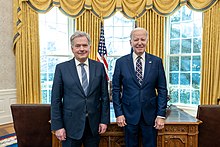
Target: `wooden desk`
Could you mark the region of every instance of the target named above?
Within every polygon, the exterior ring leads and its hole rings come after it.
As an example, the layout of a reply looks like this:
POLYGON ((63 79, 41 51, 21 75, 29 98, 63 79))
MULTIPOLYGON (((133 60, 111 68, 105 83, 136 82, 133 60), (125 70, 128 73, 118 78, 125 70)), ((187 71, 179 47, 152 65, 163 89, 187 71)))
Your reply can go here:
MULTIPOLYGON (((165 125, 165 128, 161 130, 158 132, 157 143, 157 147, 197 147, 198 145, 198 125, 202 122, 174 106, 171 106, 167 111, 167 117, 165 125)), ((124 139, 124 135, 123 128, 118 127, 116 123, 115 122, 115 118, 114 113, 112 107, 111 109, 111 122, 112 122, 108 127, 108 128, 107 132, 101 135, 100 146, 101 147, 123 147, 125 146, 124 139)), ((53 137, 53 142, 58 140, 56 140, 53 137)), ((53 147, 58 147, 57 145, 53 147)), ((56 144, 58 143, 54 143, 52 144, 56 144)))
POLYGON ((168 109, 166 122, 165 124, 165 128, 159 131, 158 133, 157 142, 157 146, 160 147, 197 147, 198 145, 198 133, 199 133, 198 129, 198 125, 203 122, 193 117, 187 113, 180 109, 172 105, 170 109, 168 109))

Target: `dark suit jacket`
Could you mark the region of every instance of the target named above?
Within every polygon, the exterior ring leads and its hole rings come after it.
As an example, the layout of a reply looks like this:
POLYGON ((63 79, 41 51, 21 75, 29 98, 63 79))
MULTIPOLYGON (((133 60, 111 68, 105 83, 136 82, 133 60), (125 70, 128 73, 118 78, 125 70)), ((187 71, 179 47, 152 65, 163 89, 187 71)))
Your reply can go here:
POLYGON ((167 104, 167 88, 165 74, 161 59, 151 54, 145 53, 145 66, 144 77, 141 87, 138 83, 135 72, 133 61, 132 54, 127 55, 122 57, 117 60, 113 77, 112 85, 113 91, 113 104, 115 112, 116 117, 121 116, 119 115, 124 115, 127 123, 136 125, 139 122, 142 111, 146 123, 150 125, 154 125, 156 116, 161 116, 165 117, 167 104))
POLYGON ((88 92, 87 96, 85 95, 79 79, 74 59, 63 63, 58 64, 56 67, 53 84, 52 90, 51 111, 51 130, 57 130, 63 128, 65 128, 68 137, 75 139, 79 139, 82 137, 84 129, 86 118, 86 110, 87 108, 89 121, 91 128, 93 134, 98 134, 99 123, 107 124, 110 122, 109 99, 107 83, 106 76, 103 64, 99 62, 89 59, 89 83, 88 92))

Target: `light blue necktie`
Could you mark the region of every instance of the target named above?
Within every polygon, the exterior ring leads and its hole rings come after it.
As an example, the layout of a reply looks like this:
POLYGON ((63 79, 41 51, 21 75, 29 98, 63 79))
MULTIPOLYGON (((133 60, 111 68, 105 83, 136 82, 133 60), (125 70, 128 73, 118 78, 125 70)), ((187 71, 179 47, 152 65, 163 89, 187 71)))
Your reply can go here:
POLYGON ((143 79, 142 74, 142 66, 141 57, 139 56, 137 57, 136 66, 136 76, 138 81, 141 86, 142 84, 143 79))
POLYGON ((87 95, 88 89, 88 85, 89 85, 87 77, 86 71, 84 67, 85 64, 83 63, 78 64, 81 66, 82 82, 82 86, 85 93, 85 95, 87 95))

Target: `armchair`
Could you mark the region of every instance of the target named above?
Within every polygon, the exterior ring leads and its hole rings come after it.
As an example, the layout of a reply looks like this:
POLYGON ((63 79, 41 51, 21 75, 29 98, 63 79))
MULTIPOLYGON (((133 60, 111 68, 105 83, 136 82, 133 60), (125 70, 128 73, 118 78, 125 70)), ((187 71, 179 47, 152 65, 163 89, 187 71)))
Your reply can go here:
POLYGON ((198 108, 197 114, 197 118, 202 121, 202 124, 199 125, 198 143, 199 147, 216 147, 220 145, 220 138, 219 140, 220 132, 220 105, 199 105, 198 108))
POLYGON ((14 125, 15 132, 17 137, 18 146, 21 147, 51 147, 52 145, 52 135, 50 127, 50 121, 49 123, 50 117, 50 105, 48 104, 12 104, 11 106, 12 114, 14 125))

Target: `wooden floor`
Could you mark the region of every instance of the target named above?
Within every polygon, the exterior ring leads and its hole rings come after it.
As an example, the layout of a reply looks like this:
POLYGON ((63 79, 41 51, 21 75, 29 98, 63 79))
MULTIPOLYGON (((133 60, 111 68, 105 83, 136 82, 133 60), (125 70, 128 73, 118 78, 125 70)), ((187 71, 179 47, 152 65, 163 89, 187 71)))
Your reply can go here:
POLYGON ((16 132, 14 130, 14 128, 13 123, 9 123, 11 124, 0 125, 0 136, 2 136, 16 132))

